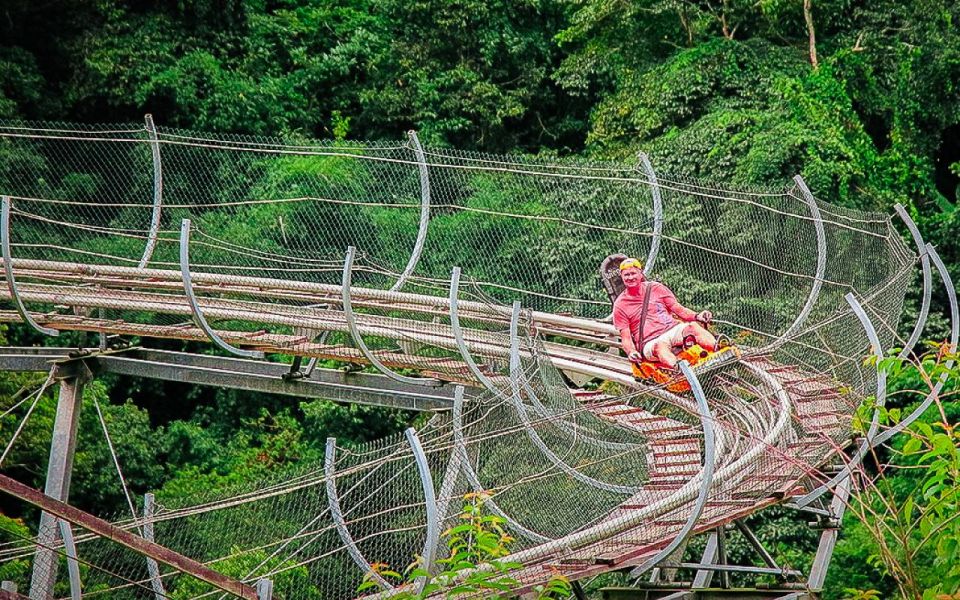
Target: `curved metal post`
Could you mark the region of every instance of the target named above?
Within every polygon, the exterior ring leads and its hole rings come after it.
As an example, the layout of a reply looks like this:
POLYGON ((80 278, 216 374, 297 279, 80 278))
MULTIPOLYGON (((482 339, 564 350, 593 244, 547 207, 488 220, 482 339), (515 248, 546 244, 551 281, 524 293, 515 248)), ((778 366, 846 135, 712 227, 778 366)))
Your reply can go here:
POLYGON ((150 227, 147 237, 146 247, 137 268, 144 268, 151 258, 156 245, 161 216, 163 183, 160 151, 156 128, 151 114, 145 114, 145 126, 151 147, 154 179, 153 192, 153 206, 150 227))
POLYGON ((191 224, 190 219, 183 219, 181 225, 180 245, 179 252, 180 265, 185 294, 195 322, 214 344, 224 350, 237 355, 250 358, 264 358, 264 352, 245 350, 233 346, 222 339, 209 325, 204 316, 194 293, 189 263, 189 247, 191 224))
POLYGON ((883 352, 880 341, 875 328, 861 305, 852 294, 848 293, 845 298, 860 321, 872 346, 873 354, 877 361, 876 402, 878 408, 873 411, 870 426, 864 439, 860 446, 843 469, 827 482, 798 499, 795 504, 800 507, 805 507, 851 475, 852 469, 856 467, 874 444, 874 439, 879 428, 879 407, 884 406, 886 393, 886 372, 880 368, 879 362, 883 357, 883 352))
POLYGON ((335 474, 336 438, 328 436, 326 444, 326 449, 324 461, 324 471, 328 501, 331 517, 338 534, 348 553, 357 566, 369 577, 385 589, 391 589, 395 587, 373 569, 371 565, 365 558, 357 546, 344 521, 336 486, 335 474))
MULTIPOLYGON (((454 450, 460 457, 460 462, 465 476, 475 492, 480 493, 484 492, 485 488, 481 483, 478 476, 470 462, 463 435, 463 421, 462 416, 463 412, 464 390, 463 386, 456 386, 452 416, 452 423, 454 446, 454 450)), ((491 510, 490 511, 504 519, 505 523, 515 532, 536 543, 544 543, 553 540, 527 528, 511 517, 499 507, 493 498, 488 498, 483 505, 491 510)))
POLYGON ((383 374, 396 381, 407 384, 434 387, 439 387, 443 383, 435 379, 418 378, 408 377, 395 372, 384 365, 370 350, 364 341, 358 329, 351 301, 352 271, 355 254, 355 247, 351 246, 347 249, 342 278, 342 299, 344 316, 350 334, 357 347, 366 359, 383 374))
POLYGON ((907 227, 916 245, 920 257, 923 277, 923 287, 920 311, 913 330, 899 355, 901 359, 908 356, 919 339, 928 317, 932 290, 932 282, 930 260, 925 243, 917 226, 901 204, 897 204, 893 207, 907 227))
POLYGON ((459 320, 458 301, 461 270, 458 266, 452 269, 449 297, 450 305, 450 323, 455 342, 462 358, 470 371, 485 388, 497 397, 501 395, 500 391, 493 383, 479 368, 468 349, 465 342, 459 320))
MULTIPOLYGON (((153 520, 154 514, 154 494, 148 493, 144 495, 142 536, 150 542, 154 542, 154 524, 153 520)), ((157 600, 163 600, 167 597, 160 574, 158 562, 152 558, 148 557, 146 559, 148 573, 153 591, 157 600)))
POLYGON ((3 266, 9 292, 16 309, 25 323, 41 333, 55 337, 60 334, 57 330, 41 326, 34 321, 27 311, 18 291, 13 271, 9 226, 11 207, 11 202, 9 196, 2 196, 2 210, 0 210, 0 245, 2 249, 3 266))
POLYGON ((800 175, 796 175, 794 180, 807 204, 813 220, 815 230, 817 247, 817 261, 813 284, 804 305, 791 325, 775 340, 764 349, 768 351, 777 348, 785 343, 805 322, 816 303, 823 284, 826 265, 826 237, 822 217, 814 197, 800 175))
POLYGON ((65 553, 67 557, 67 566, 70 585, 71 596, 71 600, 81 600, 82 594, 82 590, 77 551, 71 525, 68 521, 58 519, 59 526, 64 546, 65 553))
MULTIPOLYGON (((950 346, 952 351, 956 351, 960 334, 960 312, 955 288, 951 277, 946 267, 932 246, 927 243, 926 252, 934 263, 945 285, 948 296, 951 318, 950 346)), ((882 444, 917 420, 930 406, 939 395, 947 379, 949 372, 943 372, 934 387, 921 404, 916 407, 911 413, 889 429, 876 436, 873 441, 873 445, 882 444)), ((948 371, 953 368, 954 360, 950 359, 944 363, 948 371)))
POLYGON ((539 435, 530 421, 526 408, 522 400, 519 380, 521 368, 519 350, 518 324, 520 312, 520 301, 514 301, 510 328, 510 378, 512 390, 511 398, 513 406, 524 426, 524 430, 531 441, 549 461, 566 474, 580 482, 595 488, 615 493, 630 495, 639 490, 640 486, 624 486, 601 481, 580 472, 566 463, 550 449, 539 435))
POLYGON ((639 151, 638 158, 644 172, 649 179, 653 206, 653 234, 651 244, 643 270, 645 276, 650 276, 657 258, 661 241, 664 216, 663 212, 662 199, 657 177, 650 161, 646 153, 639 151))
MULTIPOLYGON (((414 428, 408 428, 404 433, 411 448, 421 481, 425 500, 425 507, 427 519, 426 528, 426 536, 421 553, 423 560, 423 569, 429 572, 433 571, 439 540, 439 519, 436 493, 429 464, 418 437, 414 428)), ((417 595, 421 593, 428 579, 425 575, 417 578, 414 585, 417 595)))
POLYGON ((416 240, 409 261, 401 275, 389 291, 399 291, 415 269, 421 256, 428 228, 430 216, 430 202, 431 198, 429 176, 424 152, 415 131, 411 130, 407 133, 418 163, 421 191, 421 207, 419 227, 416 240))
POLYGON ((631 576, 638 577, 655 566, 669 556, 688 539, 704 509, 713 480, 716 459, 715 448, 715 433, 712 415, 700 382, 686 361, 680 361, 678 365, 681 371, 691 386, 691 390, 697 402, 698 410, 704 434, 704 460, 701 487, 693 508, 684 525, 672 541, 655 555, 643 563, 631 572, 631 576))

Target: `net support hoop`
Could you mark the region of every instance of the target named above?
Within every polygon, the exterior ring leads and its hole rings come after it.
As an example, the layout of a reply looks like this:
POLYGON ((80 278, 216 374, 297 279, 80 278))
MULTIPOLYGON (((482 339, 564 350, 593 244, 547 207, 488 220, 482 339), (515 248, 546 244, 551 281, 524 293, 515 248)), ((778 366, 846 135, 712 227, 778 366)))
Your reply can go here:
POLYGON ((866 454, 874 444, 879 427, 880 408, 884 406, 886 394, 886 371, 881 368, 880 362, 884 355, 880 340, 873 324, 860 303, 852 293, 847 293, 845 298, 862 325, 870 342, 872 353, 876 360, 876 405, 871 418, 871 422, 865 438, 843 469, 827 482, 798 499, 795 504, 800 507, 805 507, 851 475, 852 470, 858 466, 866 454))
POLYGON ((352 271, 356 251, 355 247, 350 246, 346 253, 342 277, 342 299, 344 316, 348 330, 354 343, 366 359, 383 374, 391 379, 404 384, 432 387, 438 387, 442 385, 441 381, 433 379, 408 377, 395 372, 382 363, 369 348, 364 341, 359 331, 351 301, 352 271))
POLYGON ((364 574, 386 590, 394 589, 393 585, 381 576, 364 557, 346 526, 341 507, 337 490, 335 478, 336 438, 327 437, 324 462, 324 474, 326 481, 326 488, 330 513, 336 530, 348 553, 354 562, 364 574))
POLYGON ((929 312, 932 290, 932 278, 929 254, 926 250, 926 245, 918 228, 913 220, 901 204, 897 204, 893 207, 907 227, 917 248, 921 263, 923 283, 921 306, 914 328, 899 355, 901 359, 908 356, 919 339, 925 326, 929 312))
POLYGON ((521 310, 521 305, 519 301, 514 301, 510 328, 510 380, 512 389, 511 400, 515 410, 523 425, 524 430, 531 441, 552 464, 571 477, 582 483, 594 488, 620 494, 631 495, 639 490, 641 486, 624 486, 601 481, 582 473, 569 465, 552 451, 542 439, 530 419, 521 396, 520 378, 522 377, 519 350, 518 322, 521 310))
POLYGON ((150 141, 153 169, 153 205, 149 231, 144 252, 137 268, 145 268, 151 258, 157 242, 157 236, 160 224, 162 205, 163 185, 162 168, 160 150, 156 128, 151 114, 145 114, 145 130, 150 141))
POLYGON ((691 391, 696 399, 704 437, 704 460, 702 470, 702 480, 699 494, 693 507, 682 528, 669 544, 652 557, 643 563, 631 572, 631 576, 638 577, 668 557, 688 539, 701 515, 707 501, 712 484, 716 463, 716 436, 711 412, 701 385, 696 375, 686 361, 679 361, 678 366, 691 387, 691 391))
MULTIPOLYGON (((428 572, 433 572, 439 541, 439 519, 436 492, 428 461, 415 429, 411 427, 405 430, 405 436, 411 448, 421 481, 424 497, 426 516, 426 536, 421 553, 423 564, 423 569, 428 572)), ((428 581, 428 577, 420 576, 415 581, 414 586, 417 594, 421 594, 428 581)))
MULTIPOLYGON (((483 493, 485 489, 480 480, 470 461, 463 433, 463 416, 464 388, 456 385, 452 417, 452 425, 454 445, 454 452, 459 454, 461 467, 466 478, 476 493, 483 493)), ((503 519, 510 528, 526 538, 536 543, 546 543, 553 539, 540 534, 525 527, 500 508, 492 497, 486 500, 484 504, 492 512, 503 519)))
POLYGON ((404 271, 390 289, 391 292, 400 290, 417 266, 423 249, 429 225, 431 197, 429 177, 429 173, 424 152, 415 131, 411 130, 408 134, 411 147, 415 155, 419 172, 421 196, 421 207, 418 231, 413 250, 404 271))
POLYGON ((10 197, 5 195, 2 199, 2 210, 0 210, 0 246, 2 246, 3 260, 3 266, 9 293, 17 311, 25 323, 34 329, 46 335, 55 337, 60 334, 57 330, 39 325, 29 314, 20 296, 13 271, 10 236, 10 224, 11 202, 10 197))
POLYGON ((801 193, 802 199, 807 205, 812 217, 815 231, 817 250, 817 259, 813 285, 803 306, 793 322, 780 336, 769 344, 764 350, 770 351, 781 346, 802 327, 816 303, 824 281, 826 262, 826 237, 822 217, 815 198, 800 175, 796 175, 793 180, 801 193))
POLYGON ((651 244, 645 264, 643 269, 644 275, 649 277, 653 270, 654 265, 658 255, 661 241, 664 218, 662 200, 659 183, 654 170, 647 154, 643 152, 638 152, 638 158, 641 166, 649 181, 652 200, 653 214, 653 228, 651 244))
POLYGON ((181 226, 179 256, 181 273, 185 295, 196 324, 215 345, 226 351, 239 356, 250 358, 264 358, 263 352, 242 349, 235 347, 224 340, 211 328, 205 317, 194 293, 189 262, 189 249, 191 225, 190 219, 182 219, 181 226))
MULTIPOLYGON (((960 312, 955 288, 949 272, 934 248, 929 243, 926 247, 926 253, 934 263, 945 285, 948 297, 951 317, 950 344, 950 352, 956 352, 960 330, 960 312)), ((874 438, 873 445, 882 444, 917 420, 929 407, 939 395, 948 378, 948 372, 943 372, 934 387, 923 401, 910 414, 903 418, 891 428, 881 433, 874 438)), ((945 363, 946 371, 952 370, 954 364, 954 359, 948 359, 945 363)))

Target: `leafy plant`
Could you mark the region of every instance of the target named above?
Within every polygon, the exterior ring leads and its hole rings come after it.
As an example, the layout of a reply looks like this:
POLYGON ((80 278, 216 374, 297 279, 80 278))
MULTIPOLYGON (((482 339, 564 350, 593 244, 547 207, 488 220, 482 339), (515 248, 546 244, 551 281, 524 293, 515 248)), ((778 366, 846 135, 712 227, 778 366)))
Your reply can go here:
MULTIPOLYGON (((501 560, 509 554, 509 546, 514 540, 503 526, 504 520, 498 516, 485 513, 483 506, 489 495, 485 493, 471 493, 464 496, 465 502, 460 517, 460 523, 448 529, 443 533, 450 556, 436 561, 444 569, 434 577, 425 569, 420 557, 401 573, 382 563, 374 565, 375 573, 385 580, 391 580, 402 590, 390 597, 405 600, 420 600, 442 592, 448 598, 482 596, 488 598, 510 598, 515 596, 510 592, 521 584, 509 572, 523 566, 518 562, 501 560)), ((538 599, 549 600, 569 597, 572 589, 570 580, 556 573, 547 583, 535 588, 538 599)), ((361 592, 379 589, 380 584, 372 574, 368 574, 356 591, 361 592)))
MULTIPOLYGON (((866 491, 850 503, 851 510, 876 543, 867 560, 877 571, 893 579, 902 597, 935 600, 955 598, 960 591, 960 428, 957 423, 956 406, 952 401, 960 375, 957 350, 945 344, 929 344, 929 351, 915 360, 901 359, 894 355, 868 361, 892 376, 916 378, 924 382, 932 401, 929 413, 909 425, 895 442, 888 460, 880 456, 880 450, 873 451, 878 470, 875 476, 866 479, 866 491), (944 391, 936 393, 935 384, 945 377, 944 391)), ((856 419, 861 429, 866 429, 875 410, 882 425, 891 426, 901 421, 904 411, 899 408, 887 408, 865 403, 856 419)), ((847 589, 847 598, 866 598, 876 590, 847 589)), ((921 393, 915 389, 894 394, 921 393)))

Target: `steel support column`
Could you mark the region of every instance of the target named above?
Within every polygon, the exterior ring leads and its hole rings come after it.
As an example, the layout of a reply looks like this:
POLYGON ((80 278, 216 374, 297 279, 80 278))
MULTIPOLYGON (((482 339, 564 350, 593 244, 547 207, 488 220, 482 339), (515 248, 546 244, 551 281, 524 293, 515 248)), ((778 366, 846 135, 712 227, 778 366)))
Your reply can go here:
MULTIPOLYGON (((82 366, 82 371, 61 380, 44 491, 46 495, 62 502, 68 501, 76 443, 83 389, 90 376, 89 370, 82 366)), ((56 581, 58 565, 58 555, 52 548, 57 545, 60 538, 57 518, 46 512, 42 512, 39 526, 38 547, 34 559, 30 591, 30 597, 34 600, 47 600, 53 597, 53 588, 56 581)))
POLYGON ((831 527, 825 530, 822 534, 810 573, 808 577, 808 586, 810 590, 817 592, 822 591, 834 548, 836 544, 843 515, 849 498, 851 487, 851 479, 847 478, 838 485, 833 499, 830 505, 830 510, 833 515, 831 527))

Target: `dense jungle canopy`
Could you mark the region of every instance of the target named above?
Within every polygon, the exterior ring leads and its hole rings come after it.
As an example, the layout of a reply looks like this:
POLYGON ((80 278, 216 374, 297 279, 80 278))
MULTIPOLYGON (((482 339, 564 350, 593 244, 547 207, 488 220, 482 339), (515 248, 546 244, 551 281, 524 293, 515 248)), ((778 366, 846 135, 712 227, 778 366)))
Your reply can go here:
MULTIPOLYGON (((960 2, 945 0, 3 0, 0 4, 0 119, 93 123, 140 122, 150 112, 158 124, 210 132, 368 140, 397 140, 414 128, 426 144, 502 153, 586 156, 634 163, 637 151, 647 152, 658 170, 736 186, 779 185, 800 173, 818 198, 846 206, 891 212, 894 203, 905 205, 960 281, 960 2)), ((180 496, 321 456, 327 435, 355 441, 376 439, 407 424, 416 416, 370 408, 195 388, 140 379, 103 377, 88 388, 87 399, 101 401, 130 486, 139 493, 157 489, 159 498, 180 496)), ((119 512, 126 506, 94 411, 85 410, 71 501, 99 513, 119 512)), ((838 597, 843 587, 894 589, 870 557, 868 537, 853 525, 837 553, 829 597, 838 597)), ((53 396, 43 399, 4 469, 41 487, 55 404, 53 396)), ((756 518, 760 534, 779 543, 780 556, 799 568, 808 563, 816 539, 798 522, 776 514, 756 518)), ((0 375, 0 393, 11 398, 35 383, 36 375, 0 375)), ((3 528, 32 527, 36 515, 11 512, 0 498, 3 528)), ((934 296, 931 338, 946 331, 944 292, 934 296)), ((44 343, 39 337, 13 326, 3 332, 8 344, 44 343)), ((918 305, 915 292, 902 322, 912 324, 918 305)), ((551 253, 549 239, 538 252, 551 253)), ((2 424, 17 426, 12 414, 2 424)), ((603 257, 584 256, 594 265, 603 257)))

